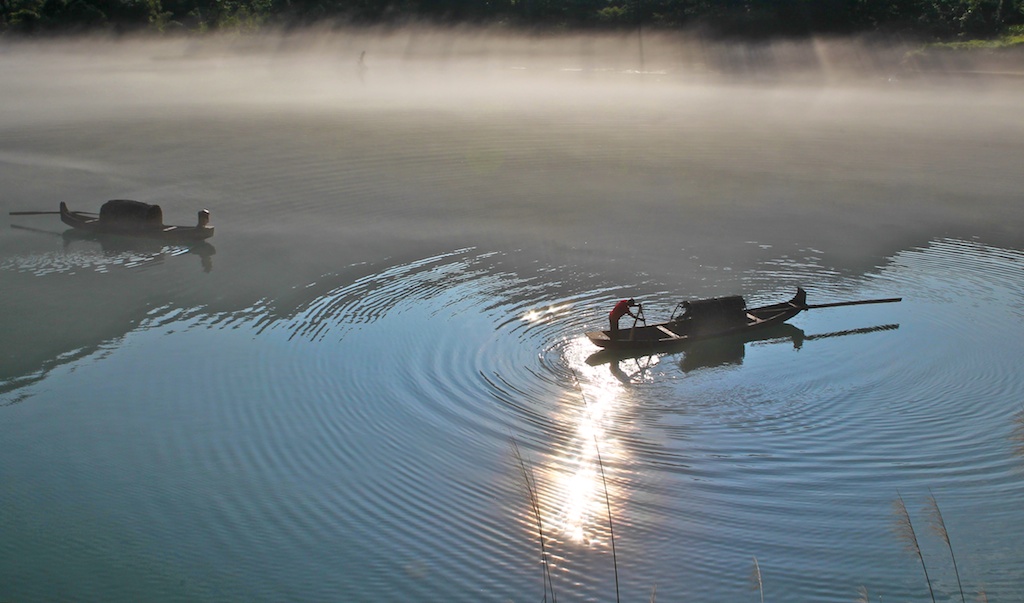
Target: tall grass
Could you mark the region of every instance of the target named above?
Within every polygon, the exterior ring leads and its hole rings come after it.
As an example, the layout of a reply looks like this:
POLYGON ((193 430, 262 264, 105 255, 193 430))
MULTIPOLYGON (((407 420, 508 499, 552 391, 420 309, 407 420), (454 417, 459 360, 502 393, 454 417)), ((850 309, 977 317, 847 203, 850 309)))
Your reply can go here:
POLYGON ((532 510, 536 523, 541 553, 541 562, 543 570, 543 584, 544 602, 547 603, 549 591, 552 603, 557 603, 556 597, 550 572, 549 556, 547 551, 537 488, 533 475, 522 455, 516 440, 511 437, 511 444, 526 486, 532 510))
POLYGON ((936 601, 932 585, 918 539, 909 514, 901 495, 897 492, 897 499, 894 503, 894 511, 897 517, 896 525, 895 527, 900 539, 904 541, 906 548, 917 556, 922 566, 929 592, 933 603, 936 601))
POLYGON ((597 440, 595 434, 595 448, 602 481, 606 505, 613 562, 616 592, 616 602, 619 603, 620 599, 619 586, 619 580, 617 566, 617 559, 615 539, 610 500, 608 492, 606 476, 597 440))
POLYGON ((753 566, 751 576, 751 581, 752 589, 758 591, 760 595, 760 599, 761 603, 764 603, 764 595, 762 575, 757 558, 754 555, 753 560, 753 566))
MULTIPOLYGON (((927 568, 924 559, 918 539, 902 496, 897 492, 897 499, 894 503, 894 511, 897 517, 895 529, 908 550, 916 555, 921 564, 933 603, 935 599, 932 582, 927 568)), ((945 544, 952 562, 962 603, 966 603, 966 598, 952 541, 939 505, 934 495, 929 489, 929 495, 926 501, 925 508, 931 529, 945 544)), ((976 601, 987 603, 988 597, 983 587, 977 593, 976 601)), ((867 601, 867 591, 861 587, 861 597, 857 601, 867 601)))
POLYGON ((870 598, 869 593, 866 587, 860 586, 858 590, 858 598, 856 599, 856 603, 870 603, 870 598))
POLYGON ((1010 437, 1011 441, 1014 442, 1014 452, 1019 456, 1024 457, 1024 405, 1022 405, 1022 409, 1014 416, 1013 421, 1015 425, 1012 433, 1010 437))
POLYGON ((948 532, 937 501, 929 489, 929 495, 927 504, 927 508, 932 519, 931 526, 933 530, 946 544, 951 557, 961 596, 962 603, 966 603, 956 559, 948 532))

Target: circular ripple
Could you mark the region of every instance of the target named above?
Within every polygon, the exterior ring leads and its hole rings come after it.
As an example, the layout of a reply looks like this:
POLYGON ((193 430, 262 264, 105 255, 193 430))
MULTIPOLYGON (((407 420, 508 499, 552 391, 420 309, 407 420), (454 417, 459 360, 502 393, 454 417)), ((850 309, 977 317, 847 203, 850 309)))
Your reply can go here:
MULTIPOLYGON (((621 570, 629 570, 637 598, 655 581, 662 597, 711 598, 742 589, 755 555, 778 586, 801 600, 846 600, 832 582, 807 578, 842 571, 844 580, 862 580, 866 573, 885 584, 900 584, 906 569, 890 531, 889 504, 898 489, 918 504, 932 487, 953 502, 951 517, 964 520, 956 505, 978 488, 1009 501, 1019 493, 1012 422, 1023 395, 1013 351, 1021 337, 1020 255, 957 241, 941 241, 898 255, 875 274, 851 279, 821 274, 822 285, 808 288, 814 302, 903 295, 904 303, 809 312, 794 319, 792 329, 729 349, 695 350, 594 364, 584 331, 604 326, 606 310, 622 293, 563 267, 517 267, 509 256, 464 249, 374 271, 356 280, 309 290, 310 299, 282 317, 272 299, 232 316, 155 310, 141 331, 176 331, 184 340, 174 355, 212 347, 217 355, 195 361, 207 393, 196 423, 175 425, 161 446, 188 467, 238 467, 192 479, 229 481, 231 485, 196 521, 212 534, 216 547, 246 563, 245 550, 276 547, 284 558, 325 559, 275 571, 311 576, 327 575, 338 537, 360 544, 340 554, 367 576, 364 589, 379 598, 438 589, 435 575, 470 589, 481 582, 505 584, 510 573, 524 583, 540 579, 538 516, 557 589, 597 599, 612 586, 610 554, 613 530, 621 570), (669 576, 662 560, 669 559, 690 579, 669 576), (879 548, 894 553, 879 565, 879 548)), ((651 308, 673 307, 677 292, 654 292, 644 299, 651 308)), ((811 266, 797 280, 818 283, 811 266)))

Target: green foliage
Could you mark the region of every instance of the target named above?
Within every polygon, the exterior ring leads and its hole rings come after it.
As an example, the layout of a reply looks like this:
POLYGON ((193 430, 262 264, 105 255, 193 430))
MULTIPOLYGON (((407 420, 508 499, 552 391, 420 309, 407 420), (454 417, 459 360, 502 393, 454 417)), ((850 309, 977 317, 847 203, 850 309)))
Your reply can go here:
POLYGON ((949 43, 975 44, 971 39, 1000 37, 1000 44, 1020 44, 1013 39, 1024 36, 1024 0, 286 0, 276 3, 272 0, 0 0, 0 30, 24 33, 99 28, 146 28, 160 33, 174 26, 197 32, 220 30, 244 33, 255 32, 269 24, 304 23, 325 19, 355 23, 391 23, 413 20, 448 23, 498 22, 530 27, 607 27, 632 28, 638 26, 670 28, 698 26, 711 35, 754 37, 800 36, 824 33, 897 32, 929 37, 949 43))
POLYGON ((8 16, 6 20, 9 28, 12 31, 31 34, 36 32, 40 27, 41 17, 36 10, 29 8, 22 8, 15 11, 8 16))
POLYGON ((221 10, 217 17, 215 26, 217 30, 241 33, 256 33, 267 21, 271 16, 272 0, 224 0, 221 4, 221 10))
POLYGON ((172 18, 173 14, 169 11, 164 11, 160 0, 146 0, 147 14, 148 24, 154 29, 159 32, 163 32, 173 23, 172 18))
POLYGON ((597 12, 597 17, 600 22, 607 24, 620 25, 628 22, 630 16, 628 11, 623 6, 609 6, 602 9, 597 12))
POLYGON ((963 52, 989 52, 1013 49, 1024 49, 1024 26, 1014 26, 1007 29, 1005 33, 994 38, 982 39, 960 39, 955 41, 930 43, 924 46, 913 54, 922 56, 937 52, 939 53, 956 51, 963 52))

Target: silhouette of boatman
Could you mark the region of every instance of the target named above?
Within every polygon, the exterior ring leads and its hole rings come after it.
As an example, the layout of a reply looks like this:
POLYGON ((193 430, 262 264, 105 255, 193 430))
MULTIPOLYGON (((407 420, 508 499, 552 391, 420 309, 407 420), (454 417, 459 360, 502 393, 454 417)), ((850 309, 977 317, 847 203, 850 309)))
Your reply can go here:
POLYGON ((623 315, 628 315, 636 319, 637 315, 632 312, 629 308, 641 305, 636 303, 632 297, 627 300, 618 301, 609 314, 611 339, 617 339, 619 330, 618 322, 623 315))

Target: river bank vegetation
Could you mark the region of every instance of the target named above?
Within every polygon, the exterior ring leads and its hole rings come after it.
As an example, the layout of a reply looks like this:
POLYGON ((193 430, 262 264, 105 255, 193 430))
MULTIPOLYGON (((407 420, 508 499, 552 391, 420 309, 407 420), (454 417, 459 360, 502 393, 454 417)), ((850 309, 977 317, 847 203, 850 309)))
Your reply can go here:
POLYGON ((1024 0, 0 0, 0 33, 8 35, 41 35, 79 31, 121 33, 144 31, 194 33, 213 31, 255 32, 268 27, 288 27, 327 23, 366 25, 399 25, 411 23, 496 25, 537 30, 661 28, 695 30, 717 37, 750 39, 835 34, 880 33, 948 43, 1019 35, 1024 22, 1024 0))

